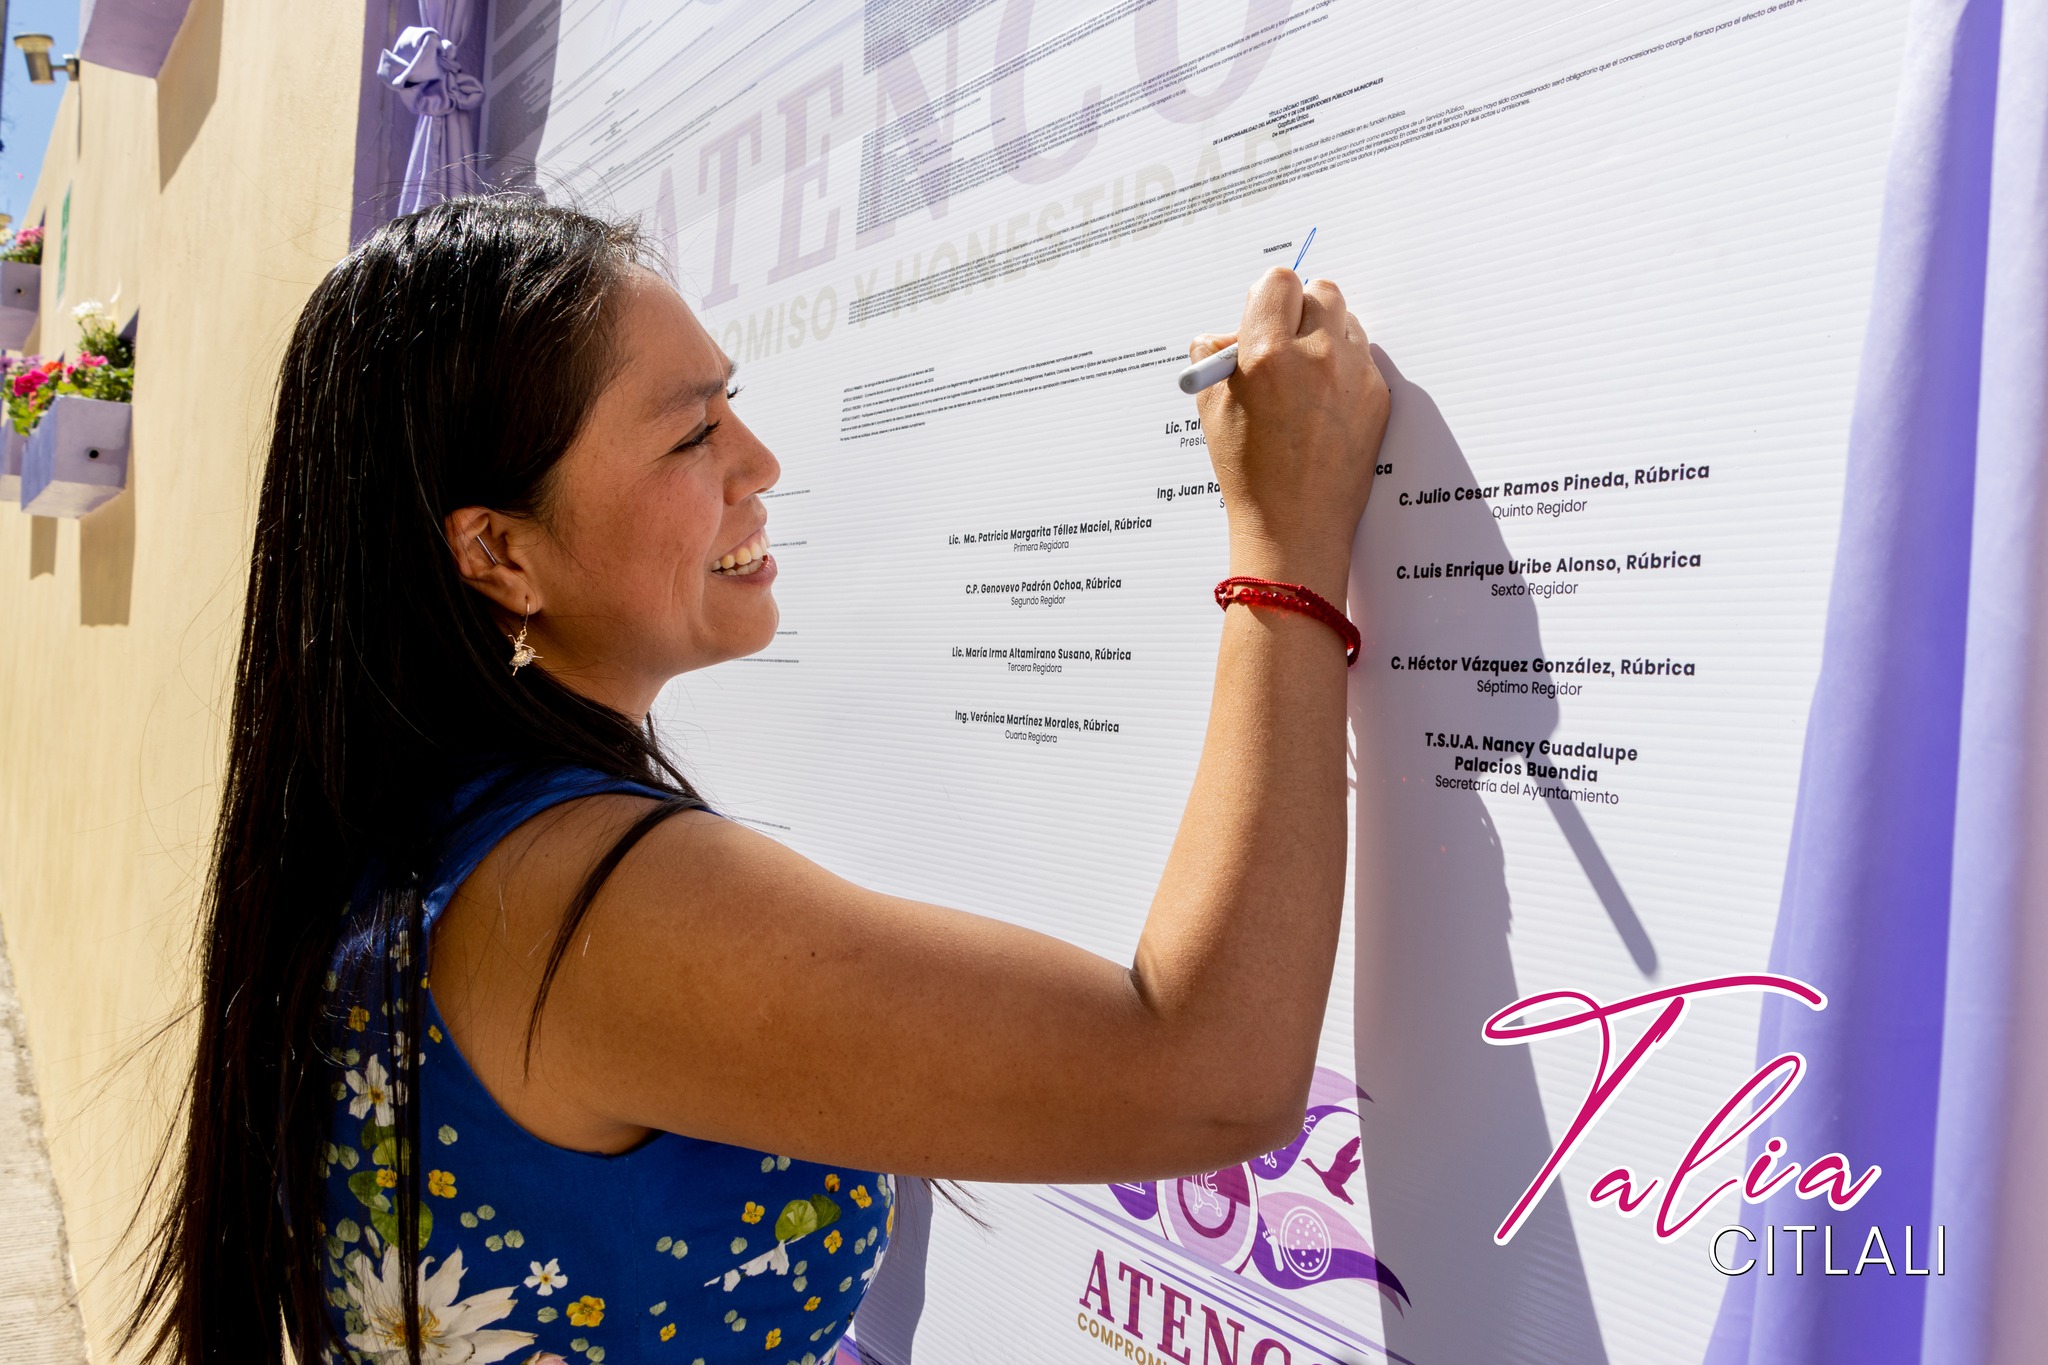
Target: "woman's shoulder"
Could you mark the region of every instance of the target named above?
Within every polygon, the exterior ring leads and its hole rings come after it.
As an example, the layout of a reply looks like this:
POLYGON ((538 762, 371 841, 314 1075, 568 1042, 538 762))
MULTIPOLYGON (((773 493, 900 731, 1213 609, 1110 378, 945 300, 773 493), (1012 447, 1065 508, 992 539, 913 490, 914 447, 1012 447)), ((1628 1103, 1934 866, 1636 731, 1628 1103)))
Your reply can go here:
POLYGON ((485 839, 485 852, 496 839, 543 810, 563 803, 602 794, 702 805, 692 793, 645 776, 609 771, 581 764, 557 762, 498 762, 468 765, 439 805, 438 856, 442 862, 462 856, 474 843, 485 839))
POLYGON ((457 767, 442 792, 424 804, 428 813, 407 846, 368 852, 343 908, 342 920, 330 961, 329 985, 354 1000, 379 993, 381 965, 411 957, 413 936, 429 934, 464 883, 508 836, 550 810, 578 816, 562 823, 571 829, 595 816, 604 825, 628 824, 637 811, 679 803, 703 809, 695 795, 648 780, 569 763, 520 763, 478 760, 457 767))

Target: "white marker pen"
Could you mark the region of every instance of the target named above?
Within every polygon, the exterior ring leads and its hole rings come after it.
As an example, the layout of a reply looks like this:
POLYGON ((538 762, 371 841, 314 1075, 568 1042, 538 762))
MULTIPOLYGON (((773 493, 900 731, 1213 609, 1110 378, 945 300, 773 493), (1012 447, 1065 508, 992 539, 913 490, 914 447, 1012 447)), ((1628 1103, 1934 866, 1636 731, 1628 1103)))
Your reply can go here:
MULTIPOLYGON (((1193 394, 1226 379, 1235 372, 1238 348, 1235 342, 1223 349, 1188 366, 1178 375, 1178 386, 1184 393, 1193 394)), ((1300 265, 1316 234, 1316 230, 1313 226, 1304 241, 1292 268, 1298 273, 1300 265)))

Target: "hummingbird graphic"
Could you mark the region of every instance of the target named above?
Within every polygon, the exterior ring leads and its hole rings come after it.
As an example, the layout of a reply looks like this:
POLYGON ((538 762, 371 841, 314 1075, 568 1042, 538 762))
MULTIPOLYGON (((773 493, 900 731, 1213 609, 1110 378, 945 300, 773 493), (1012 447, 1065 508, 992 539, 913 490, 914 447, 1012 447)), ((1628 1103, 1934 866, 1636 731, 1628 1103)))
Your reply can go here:
POLYGON ((1358 1158, 1360 1138, 1353 1138, 1338 1150, 1327 1170, 1316 1166, 1311 1159, 1303 1158, 1303 1164, 1316 1173, 1330 1194, 1348 1204, 1354 1203, 1344 1188, 1350 1177, 1358 1171, 1361 1163, 1358 1158))

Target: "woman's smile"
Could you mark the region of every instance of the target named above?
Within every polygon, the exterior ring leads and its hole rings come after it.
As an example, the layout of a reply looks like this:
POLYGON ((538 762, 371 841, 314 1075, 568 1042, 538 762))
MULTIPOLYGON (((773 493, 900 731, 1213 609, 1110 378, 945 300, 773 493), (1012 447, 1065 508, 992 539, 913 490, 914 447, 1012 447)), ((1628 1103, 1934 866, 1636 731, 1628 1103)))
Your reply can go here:
POLYGON ((743 543, 721 555, 712 567, 712 572, 725 577, 750 577, 773 565, 768 553, 769 540, 764 526, 752 533, 743 543))

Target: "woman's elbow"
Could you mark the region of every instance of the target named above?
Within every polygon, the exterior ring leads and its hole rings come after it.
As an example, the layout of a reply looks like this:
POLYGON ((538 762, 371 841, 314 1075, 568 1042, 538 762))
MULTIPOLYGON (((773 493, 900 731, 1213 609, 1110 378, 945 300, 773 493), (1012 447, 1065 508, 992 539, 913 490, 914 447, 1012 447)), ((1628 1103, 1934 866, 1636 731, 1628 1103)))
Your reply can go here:
POLYGON ((1305 1086, 1301 1093, 1257 1094, 1240 1097, 1214 1108, 1203 1123, 1199 1142, 1204 1170, 1216 1170, 1252 1160, 1289 1144, 1300 1134, 1306 1111, 1305 1086))

